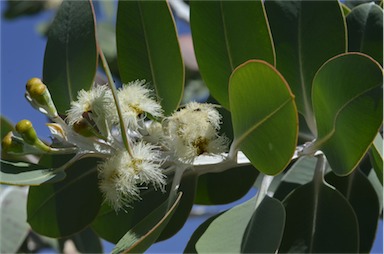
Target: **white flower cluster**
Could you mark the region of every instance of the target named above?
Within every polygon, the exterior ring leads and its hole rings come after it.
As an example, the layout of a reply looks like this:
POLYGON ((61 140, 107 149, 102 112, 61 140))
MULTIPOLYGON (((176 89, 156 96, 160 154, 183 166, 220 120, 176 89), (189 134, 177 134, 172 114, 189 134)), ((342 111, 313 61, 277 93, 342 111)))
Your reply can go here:
MULTIPOLYGON (((162 107, 153 95, 153 91, 146 86, 144 81, 136 81, 122 86, 116 93, 118 104, 118 108, 112 92, 108 86, 104 85, 95 86, 89 91, 81 90, 78 94, 77 100, 72 102, 64 123, 56 114, 50 114, 50 119, 57 123, 50 124, 50 129, 57 140, 76 150, 77 154, 81 156, 86 154, 104 159, 98 166, 99 180, 99 185, 106 201, 117 211, 129 205, 134 201, 140 199, 140 190, 146 188, 150 185, 164 192, 166 183, 166 174, 172 174, 179 169, 191 166, 195 158, 201 155, 221 154, 226 151, 228 144, 228 139, 218 134, 221 122, 221 116, 217 110, 216 105, 192 102, 175 112, 170 116, 164 116, 162 107)), ((38 108, 46 104, 42 99, 38 104, 34 98, 40 98, 33 89, 36 85, 32 82, 27 93, 28 97, 38 108)), ((39 79, 38 85, 42 84, 39 79)))

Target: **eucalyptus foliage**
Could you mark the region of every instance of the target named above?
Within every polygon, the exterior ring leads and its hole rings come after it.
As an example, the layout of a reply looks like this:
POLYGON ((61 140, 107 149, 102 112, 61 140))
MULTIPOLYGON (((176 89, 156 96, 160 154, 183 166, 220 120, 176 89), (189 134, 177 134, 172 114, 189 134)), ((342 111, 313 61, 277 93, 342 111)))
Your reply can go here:
MULTIPOLYGON (((317 1, 260 0, 246 1, 190 1, 190 23, 193 43, 200 74, 216 104, 192 102, 180 106, 184 88, 185 72, 173 15, 168 1, 118 1, 116 18, 116 54, 118 70, 110 71, 111 57, 105 58, 96 29, 98 25, 92 1, 64 1, 61 5, 48 31, 42 78, 31 78, 26 84, 26 98, 31 105, 49 118, 48 126, 52 133, 52 143, 40 140, 30 120, 22 120, 14 126, 2 118, 1 132, 3 137, 0 179, 3 184, 29 186, 25 218, 34 232, 46 236, 85 242, 76 246, 83 251, 100 251, 99 237, 117 244, 112 253, 143 252, 155 242, 172 237, 184 224, 194 204, 214 205, 230 203, 242 197, 254 186, 258 189, 257 195, 248 201, 207 220, 191 236, 184 252, 274 253, 278 252, 367 253, 371 250, 382 208, 381 199, 383 176, 382 126, 383 118, 383 73, 382 69, 383 21, 383 8, 374 3, 363 3, 350 9, 337 0, 317 1), (95 76, 102 69, 109 80, 105 83, 95 83, 95 76), (115 79, 124 84, 120 87, 115 85, 115 79)), ((11 237, 24 238, 27 225, 23 224, 11 237)))

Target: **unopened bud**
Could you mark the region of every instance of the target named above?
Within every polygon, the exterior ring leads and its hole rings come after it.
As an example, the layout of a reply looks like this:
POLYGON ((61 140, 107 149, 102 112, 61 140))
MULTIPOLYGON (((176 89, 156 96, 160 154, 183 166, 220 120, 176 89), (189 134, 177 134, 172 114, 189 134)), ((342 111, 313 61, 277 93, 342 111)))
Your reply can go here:
POLYGON ((17 132, 21 135, 25 142, 31 145, 33 145, 36 141, 38 138, 34 128, 33 127, 32 123, 28 120, 21 120, 21 121, 17 123, 15 127, 17 132))
POLYGON ((50 117, 57 117, 57 111, 50 94, 49 91, 44 83, 38 78, 32 78, 27 82, 26 87, 26 96, 32 105, 40 111, 46 114, 50 117))
POLYGON ((22 153, 23 151, 23 144, 18 142, 13 139, 13 134, 14 133, 10 132, 2 139, 1 147, 2 145, 2 150, 5 152, 22 153))
POLYGON ((88 122, 86 119, 81 119, 81 120, 73 124, 73 130, 77 133, 83 136, 88 137, 94 136, 94 132, 92 127, 88 122))
POLYGON ((23 139, 27 144, 35 146, 35 147, 44 151, 49 151, 50 147, 43 143, 38 137, 34 128, 33 127, 32 123, 28 120, 21 120, 21 121, 17 123, 15 127, 16 131, 20 134, 23 139))
POLYGON ((29 80, 28 81, 26 85, 26 89, 32 99, 34 99, 41 104, 43 104, 45 103, 44 98, 44 96, 43 96, 47 89, 46 87, 39 78, 33 78, 29 80))

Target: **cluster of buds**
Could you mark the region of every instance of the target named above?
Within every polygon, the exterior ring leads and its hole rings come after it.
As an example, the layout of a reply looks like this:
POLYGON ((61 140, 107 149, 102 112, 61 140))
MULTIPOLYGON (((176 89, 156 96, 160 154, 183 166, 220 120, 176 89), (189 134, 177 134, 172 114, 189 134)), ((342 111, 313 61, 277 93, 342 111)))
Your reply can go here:
POLYGON ((102 158, 102 162, 97 167, 99 174, 99 185, 106 201, 117 211, 129 205, 134 201, 140 199, 140 189, 151 185, 156 189, 165 190, 167 174, 174 173, 180 168, 185 168, 193 164, 194 159, 202 154, 207 155, 220 154, 226 151, 228 144, 228 139, 224 136, 218 134, 221 122, 221 117, 215 105, 204 103, 191 102, 169 116, 164 116, 162 107, 144 81, 134 81, 119 88, 115 96, 107 85, 96 85, 89 91, 82 90, 78 92, 77 100, 72 102, 70 108, 66 113, 67 117, 63 120, 58 114, 47 88, 40 79, 34 78, 28 81, 26 96, 31 105, 50 118, 53 123, 47 124, 53 135, 55 146, 45 144, 38 137, 30 122, 26 119, 16 124, 16 133, 10 133, 2 140, 3 150, 14 154, 39 152, 44 153, 76 153, 75 160, 79 159, 83 156, 92 156, 102 158), (123 139, 122 134, 126 135, 128 139, 123 139))

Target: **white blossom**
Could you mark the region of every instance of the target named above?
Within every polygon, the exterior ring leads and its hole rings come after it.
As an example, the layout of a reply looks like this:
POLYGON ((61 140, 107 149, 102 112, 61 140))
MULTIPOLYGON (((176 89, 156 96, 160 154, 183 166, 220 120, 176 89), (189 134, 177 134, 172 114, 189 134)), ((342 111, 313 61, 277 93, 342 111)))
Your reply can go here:
MULTIPOLYGON (((142 118, 147 113, 157 118, 163 116, 163 111, 161 106, 156 100, 152 98, 153 91, 145 87, 145 81, 141 81, 137 80, 128 84, 124 84, 118 91, 117 93, 120 105, 122 115, 126 125, 126 127, 132 130, 136 130, 140 127, 139 122, 142 118)), ((117 124, 120 121, 116 115, 111 115, 111 121, 117 124)))
POLYGON ((169 142, 169 146, 174 152, 176 157, 178 157, 183 161, 190 163, 197 156, 204 154, 216 154, 224 152, 227 148, 228 140, 225 136, 221 136, 217 133, 220 128, 221 116, 213 104, 191 102, 184 108, 176 112, 166 120, 166 128, 167 132, 170 137, 169 142))
POLYGON ((121 150, 98 166, 100 182, 100 188, 104 195, 105 200, 117 211, 127 205, 140 198, 140 188, 146 187, 147 185, 152 184, 155 189, 159 188, 164 192, 166 183, 165 179, 166 177, 162 172, 161 166, 163 162, 160 151, 158 150, 156 146, 141 142, 132 145, 132 158, 126 150, 121 150))
POLYGON ((71 108, 67 112, 67 121, 69 125, 73 125, 81 121, 84 117, 85 113, 93 120, 103 135, 107 135, 109 124, 105 121, 112 116, 117 116, 117 112, 116 109, 111 92, 107 86, 102 85, 100 86, 94 86, 90 91, 81 90, 78 92, 78 96, 76 101, 71 102, 71 108))

